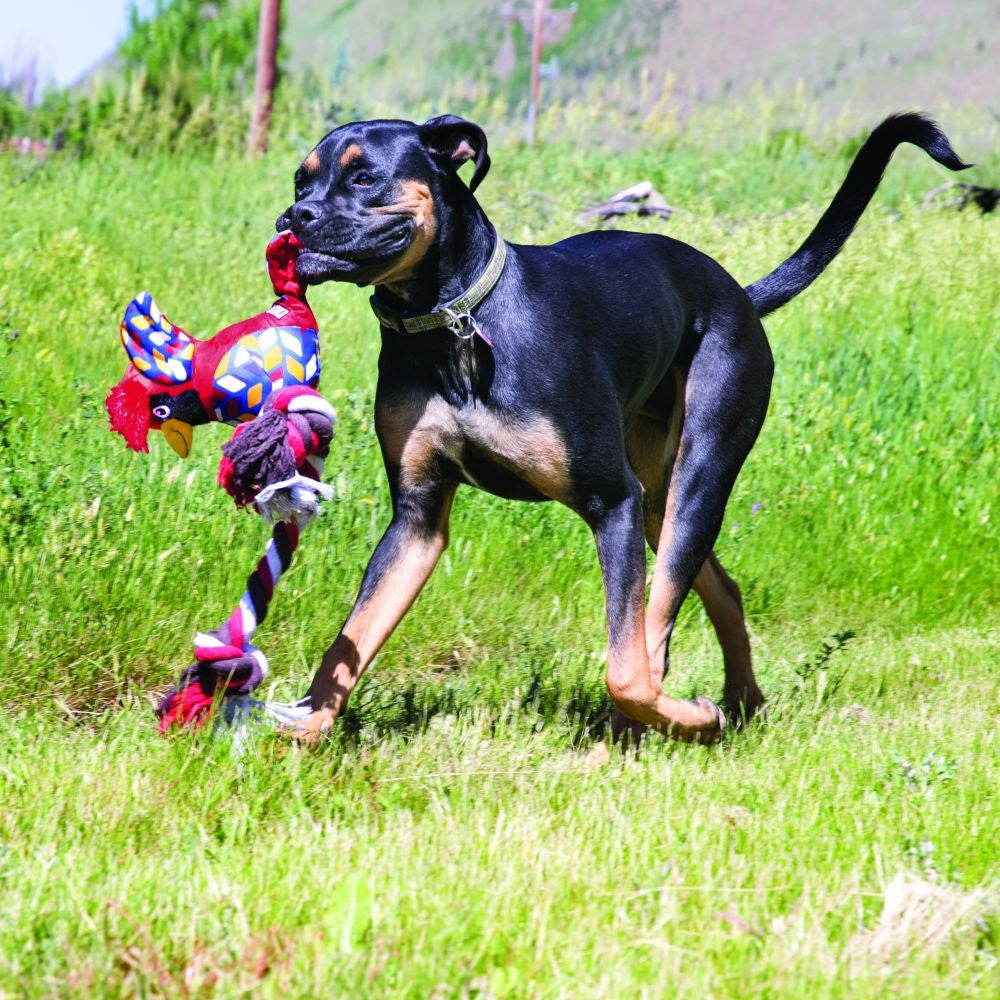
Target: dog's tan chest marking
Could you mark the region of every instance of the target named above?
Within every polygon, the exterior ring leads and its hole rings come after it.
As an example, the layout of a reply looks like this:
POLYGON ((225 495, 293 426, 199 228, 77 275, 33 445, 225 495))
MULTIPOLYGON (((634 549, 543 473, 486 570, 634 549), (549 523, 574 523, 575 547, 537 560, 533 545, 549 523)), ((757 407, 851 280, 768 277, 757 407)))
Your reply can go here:
POLYGON ((379 419, 379 431, 388 454, 401 466, 401 486, 415 486, 434 473, 439 459, 444 458, 457 467, 470 485, 480 486, 472 466, 486 461, 526 483, 542 495, 566 503, 572 495, 566 445, 554 425, 542 415, 509 416, 481 406, 469 406, 456 410, 437 396, 422 405, 411 404, 384 408, 379 419))

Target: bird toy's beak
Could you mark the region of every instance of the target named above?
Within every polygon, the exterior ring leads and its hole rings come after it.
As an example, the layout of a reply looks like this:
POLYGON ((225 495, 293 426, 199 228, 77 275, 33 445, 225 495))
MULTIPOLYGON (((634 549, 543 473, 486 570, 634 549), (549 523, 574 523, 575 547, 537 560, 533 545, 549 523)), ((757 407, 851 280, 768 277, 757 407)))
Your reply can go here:
POLYGON ((193 426, 187 422, 172 418, 164 421, 160 429, 166 439, 175 452, 182 458, 186 458, 190 453, 193 442, 193 426))

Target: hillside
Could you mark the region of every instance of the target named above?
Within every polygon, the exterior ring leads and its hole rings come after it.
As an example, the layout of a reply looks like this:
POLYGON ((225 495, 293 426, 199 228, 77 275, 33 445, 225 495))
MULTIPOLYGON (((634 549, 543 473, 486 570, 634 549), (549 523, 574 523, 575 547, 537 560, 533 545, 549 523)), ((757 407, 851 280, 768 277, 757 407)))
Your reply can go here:
MULTIPOLYGON (((849 108, 875 116, 887 110, 917 106, 934 110, 973 105, 999 113, 1000 5, 996 0, 880 0, 831 4, 823 0, 747 0, 741 3, 708 4, 683 0, 580 0, 573 25, 563 40, 545 48, 545 58, 556 57, 559 78, 544 84, 546 96, 606 96, 643 113, 666 99, 674 113, 686 114, 694 105, 735 103, 754 91, 783 104, 796 94, 828 116, 849 108)), ((293 70, 306 70, 348 93, 360 86, 368 98, 406 106, 434 94, 449 97, 496 95, 515 105, 526 98, 530 40, 516 19, 506 27, 502 9, 519 6, 488 0, 351 0, 327 6, 304 0, 288 0, 286 38, 293 70)))

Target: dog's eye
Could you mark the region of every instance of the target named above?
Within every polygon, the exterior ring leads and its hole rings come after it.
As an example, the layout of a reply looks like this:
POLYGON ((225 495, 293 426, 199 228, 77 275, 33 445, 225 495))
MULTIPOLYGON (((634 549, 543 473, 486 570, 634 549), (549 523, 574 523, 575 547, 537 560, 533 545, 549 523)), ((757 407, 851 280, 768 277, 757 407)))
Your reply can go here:
POLYGON ((365 171, 360 171, 352 177, 352 183, 356 186, 366 187, 371 186, 376 183, 376 178, 372 173, 365 171))

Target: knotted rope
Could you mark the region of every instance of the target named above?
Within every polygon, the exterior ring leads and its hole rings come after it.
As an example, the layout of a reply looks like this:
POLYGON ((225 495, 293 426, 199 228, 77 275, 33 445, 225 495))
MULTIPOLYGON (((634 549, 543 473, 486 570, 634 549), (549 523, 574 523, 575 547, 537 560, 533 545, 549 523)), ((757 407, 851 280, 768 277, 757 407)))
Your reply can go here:
POLYGON ((331 406, 318 392, 306 386, 291 386, 273 394, 254 421, 241 425, 224 447, 218 480, 240 507, 251 506, 273 526, 271 538, 234 611, 217 630, 195 635, 195 663, 183 672, 177 686, 168 693, 157 709, 160 733, 165 734, 176 725, 204 724, 217 696, 247 695, 261 685, 269 670, 266 655, 250 642, 258 626, 265 620, 276 584, 290 566, 302 530, 318 512, 320 500, 332 497, 332 489, 319 481, 332 438, 336 416, 331 406))

